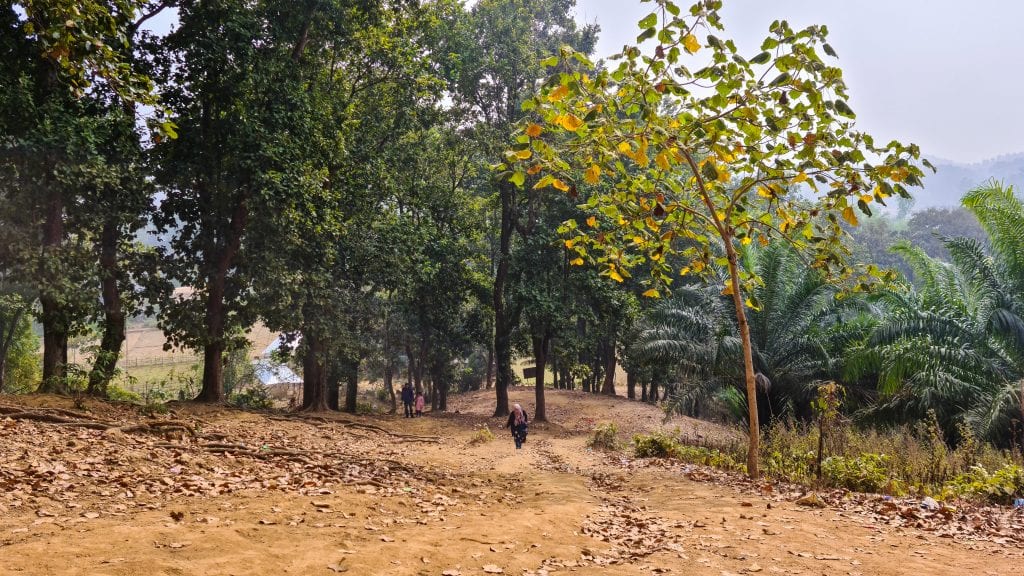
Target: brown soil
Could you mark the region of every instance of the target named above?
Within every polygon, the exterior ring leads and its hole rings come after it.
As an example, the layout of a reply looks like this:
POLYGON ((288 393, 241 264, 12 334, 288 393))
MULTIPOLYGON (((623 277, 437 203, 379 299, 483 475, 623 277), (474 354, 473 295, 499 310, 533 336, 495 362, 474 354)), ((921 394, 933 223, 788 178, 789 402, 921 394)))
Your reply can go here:
MULTIPOLYGON (((690 574, 723 576, 746 573, 872 575, 1018 574, 1023 548, 972 538, 941 538, 918 529, 886 527, 872 516, 835 508, 808 509, 738 478, 673 463, 634 461, 622 453, 595 452, 586 447, 586 434, 597 421, 614 420, 629 433, 663 425, 660 411, 638 403, 575 393, 548 393, 550 424, 535 424, 524 450, 515 450, 499 419, 490 418, 491 394, 483 392, 453 398, 451 413, 412 420, 390 417, 363 418, 329 415, 319 419, 274 417, 213 407, 175 406, 170 414, 148 419, 129 407, 93 403, 85 416, 66 399, 51 397, 0 397, 0 409, 62 415, 73 421, 118 422, 123 428, 103 431, 54 422, 0 418, 0 574, 188 575, 369 574, 395 575, 570 574, 690 574), (485 423, 498 436, 493 441, 473 443, 485 423), (141 433, 123 425, 148 424, 141 433)), ((689 434, 731 434, 704 423, 681 419, 665 424, 689 434)), ((510 395, 532 412, 532 390, 516 389, 510 395)))

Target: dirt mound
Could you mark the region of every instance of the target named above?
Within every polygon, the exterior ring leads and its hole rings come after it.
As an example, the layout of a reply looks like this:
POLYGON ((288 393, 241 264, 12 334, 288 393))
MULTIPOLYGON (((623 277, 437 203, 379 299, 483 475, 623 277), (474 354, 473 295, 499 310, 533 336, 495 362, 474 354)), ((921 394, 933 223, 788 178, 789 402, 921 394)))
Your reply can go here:
MULTIPOLYGON (((503 432, 490 442, 478 430, 483 423, 498 433, 502 419, 491 418, 489 392, 454 397, 452 413, 416 418, 265 414, 186 404, 173 406, 168 414, 144 415, 132 406, 90 402, 79 408, 63 397, 0 398, 0 574, 176 574, 376 574, 393 575, 710 574, 1013 574, 1020 564, 1022 548, 965 533, 943 537, 907 524, 896 527, 852 507, 803 508, 786 495, 726 474, 672 462, 636 461, 624 454, 592 451, 585 446, 587 427, 610 416, 628 431, 663 425, 658 410, 621 400, 557 391, 547 397, 552 424, 533 427, 525 448, 517 451, 503 432)), ((531 409, 531 389, 515 389, 511 397, 531 409)))

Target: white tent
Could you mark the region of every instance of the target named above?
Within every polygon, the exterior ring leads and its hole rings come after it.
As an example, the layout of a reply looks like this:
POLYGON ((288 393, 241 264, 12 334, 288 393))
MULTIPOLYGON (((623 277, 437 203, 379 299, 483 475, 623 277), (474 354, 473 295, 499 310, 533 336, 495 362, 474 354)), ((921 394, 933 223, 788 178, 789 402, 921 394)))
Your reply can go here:
POLYGON ((264 358, 253 361, 255 375, 262 385, 266 386, 302 384, 302 379, 292 369, 285 365, 276 363, 268 359, 264 358))

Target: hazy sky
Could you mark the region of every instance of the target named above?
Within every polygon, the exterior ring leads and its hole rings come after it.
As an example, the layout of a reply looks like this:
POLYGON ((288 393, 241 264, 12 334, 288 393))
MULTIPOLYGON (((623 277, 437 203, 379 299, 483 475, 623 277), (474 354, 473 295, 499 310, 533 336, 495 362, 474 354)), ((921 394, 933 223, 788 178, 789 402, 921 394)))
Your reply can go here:
MULTIPOLYGON (((715 33, 721 38, 733 38, 741 49, 752 55, 767 33, 768 25, 775 19, 787 19, 794 28, 815 24, 826 24, 849 88, 851 106, 858 115, 858 127, 884 142, 894 138, 919 144, 926 155, 969 163, 1005 153, 1024 152, 1024 3, 1016 0, 750 0, 725 0, 723 12, 724 34, 715 33)), ((626 42, 633 43, 639 31, 635 23, 653 10, 654 4, 630 0, 577 0, 577 19, 602 26, 597 52, 603 57, 618 52, 626 42)), ((691 2, 680 0, 684 10, 691 2)))

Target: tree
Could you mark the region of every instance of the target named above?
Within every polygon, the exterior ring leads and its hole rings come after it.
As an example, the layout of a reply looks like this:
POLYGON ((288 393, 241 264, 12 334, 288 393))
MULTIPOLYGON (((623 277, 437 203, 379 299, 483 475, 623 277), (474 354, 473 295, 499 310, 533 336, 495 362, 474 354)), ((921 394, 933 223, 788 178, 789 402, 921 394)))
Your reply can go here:
POLYGON ((923 416, 932 409, 948 432, 953 432, 958 422, 968 422, 978 435, 1005 442, 1010 420, 1016 418, 1024 422, 1024 283, 1024 205, 1011 190, 993 182, 967 193, 962 205, 976 217, 987 234, 991 252, 977 239, 961 237, 944 240, 953 263, 946 263, 928 256, 921 248, 904 243, 896 248, 912 267, 918 286, 896 284, 883 294, 884 314, 864 344, 852 350, 847 370, 852 377, 874 374, 882 397, 878 412, 892 412, 902 418, 908 415, 923 416))
MULTIPOLYGON (((534 90, 544 71, 539 65, 540 60, 566 44, 588 54, 596 42, 597 26, 578 28, 570 12, 576 0, 482 0, 474 4, 467 17, 461 20, 454 31, 451 52, 460 56, 447 66, 453 100, 468 121, 475 122, 474 137, 481 147, 484 156, 492 158, 499 154, 496 148, 523 114, 520 105, 534 90)), ((512 382, 511 356, 513 332, 518 324, 517 307, 508 302, 510 260, 516 227, 521 225, 520 216, 522 197, 508 182, 496 180, 493 184, 499 210, 497 248, 495 252, 493 292, 494 330, 494 350, 497 372, 495 417, 509 414, 507 388, 512 382)))
MULTIPOLYGON (((92 305, 89 291, 83 291, 96 260, 87 250, 90 232, 70 222, 87 191, 96 187, 107 174, 105 161, 96 144, 108 111, 104 101, 113 97, 125 103, 155 104, 151 82, 132 65, 128 50, 139 16, 151 8, 149 1, 131 0, 123 2, 17 2, 6 5, 0 18, 4 30, 0 74, 5 89, 0 104, 0 129, 5 135, 2 154, 4 188, 2 197, 16 217, 8 221, 20 234, 13 267, 26 279, 34 279, 40 304, 38 316, 43 326, 43 391, 61 391, 65 384, 68 338, 81 329, 92 305)), ((164 123, 158 133, 169 134, 172 128, 164 123)))
MULTIPOLYGON (((742 344, 749 419, 748 474, 757 478, 759 438, 755 376, 747 310, 760 304, 749 297, 760 278, 740 267, 739 248, 750 243, 787 242, 804 255, 810 266, 841 277, 855 274, 844 262, 842 219, 856 225, 858 211, 870 215, 870 205, 893 195, 909 196, 905 186, 920 184, 919 148, 894 141, 878 147, 870 136, 855 130, 841 71, 823 60, 818 50, 833 55, 824 25, 794 31, 786 21, 774 21, 759 53, 744 58, 731 40, 721 40, 712 33, 723 29, 718 12, 722 2, 712 0, 696 3, 685 15, 672 1, 658 0, 655 11, 640 21, 638 45, 655 38, 654 46, 645 53, 639 46, 626 46, 615 69, 596 71, 585 55, 566 47, 544 63, 557 68, 541 92, 523 104, 533 115, 519 126, 514 147, 506 152, 499 168, 511 184, 538 189, 553 187, 572 195, 585 185, 599 189, 586 200, 593 215, 583 224, 571 220, 564 225, 567 246, 577 251, 579 265, 590 259, 615 281, 630 277, 630 269, 644 262, 650 266, 648 297, 657 297, 673 280, 673 273, 702 273, 715 261, 729 272, 722 294, 731 296, 742 344), (709 239, 720 241, 726 255, 713 257, 709 239), (677 271, 671 263, 670 254, 678 254, 689 262, 677 271)), ((857 282, 863 288, 871 277, 864 274, 857 282)))

